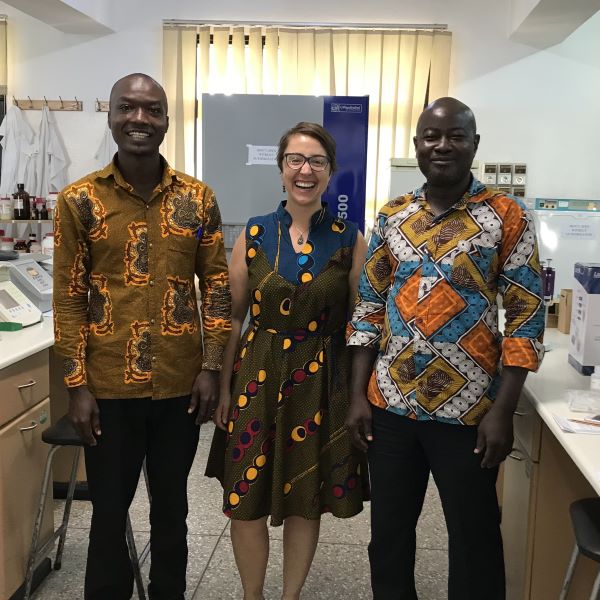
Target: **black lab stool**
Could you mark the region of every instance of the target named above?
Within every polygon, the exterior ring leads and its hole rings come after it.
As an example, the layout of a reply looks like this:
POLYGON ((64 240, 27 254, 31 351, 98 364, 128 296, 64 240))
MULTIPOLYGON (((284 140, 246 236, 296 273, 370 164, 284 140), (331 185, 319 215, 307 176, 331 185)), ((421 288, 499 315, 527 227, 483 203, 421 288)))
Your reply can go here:
MULTIPOLYGON (((34 571, 39 562, 46 556, 57 538, 59 541, 54 566, 55 571, 60 569, 72 502, 75 490, 77 469, 83 442, 66 414, 55 424, 42 433, 42 440, 51 446, 46 461, 37 514, 34 526, 25 582, 25 589, 23 600, 30 600, 32 583, 34 571), (75 450, 64 509, 62 523, 42 546, 38 548, 41 527, 53 460, 54 456, 59 449, 71 445, 75 450)), ((140 569, 141 561, 137 553, 130 519, 128 514, 126 525, 126 538, 139 600, 146 600, 146 596, 140 569)), ((147 547, 142 554, 147 554, 147 547)), ((144 466, 144 475, 146 478, 146 471, 144 466)))
MULTIPOLYGON (((584 499, 573 502, 570 507, 570 513, 576 541, 570 561, 563 583, 559 600, 567 600, 569 589, 578 558, 580 553, 600 564, 600 497, 584 499)), ((589 600, 598 600, 600 596, 600 572, 595 580, 589 600)))

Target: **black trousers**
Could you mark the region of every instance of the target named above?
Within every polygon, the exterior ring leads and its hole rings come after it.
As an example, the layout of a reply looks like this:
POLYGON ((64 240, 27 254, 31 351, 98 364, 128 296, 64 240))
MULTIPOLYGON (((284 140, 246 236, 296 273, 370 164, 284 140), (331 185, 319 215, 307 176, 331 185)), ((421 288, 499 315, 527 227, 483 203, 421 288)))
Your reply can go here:
POLYGON ((498 469, 483 469, 480 465, 481 457, 473 453, 476 443, 476 427, 417 421, 373 407, 373 436, 368 455, 372 489, 371 506, 372 538, 369 546, 372 586, 375 600, 417 600, 414 573, 416 542, 415 528, 422 509, 430 471, 439 491, 449 536, 449 567, 448 600, 503 600, 505 596, 504 564, 499 512, 495 486, 498 469))
POLYGON ((187 414, 190 396, 161 400, 141 399, 99 400, 101 434, 97 447, 85 447, 86 470, 93 508, 85 582, 85 600, 130 600, 133 590, 133 575, 125 538, 126 517, 137 487, 144 458, 146 458, 150 490, 152 498, 150 514, 151 536, 151 560, 149 594, 151 600, 183 600, 186 587, 187 547, 187 480, 198 445, 199 428, 195 423, 196 414, 187 414))

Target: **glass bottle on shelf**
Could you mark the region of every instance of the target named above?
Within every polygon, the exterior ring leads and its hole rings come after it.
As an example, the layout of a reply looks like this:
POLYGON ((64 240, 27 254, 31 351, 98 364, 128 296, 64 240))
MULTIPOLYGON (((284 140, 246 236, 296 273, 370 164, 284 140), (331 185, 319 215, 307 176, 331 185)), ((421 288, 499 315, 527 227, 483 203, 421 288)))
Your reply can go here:
POLYGON ((16 239, 14 245, 14 250, 18 252, 20 254, 24 254, 28 252, 28 247, 26 241, 23 239, 16 239))
POLYGON ((38 242, 36 233, 30 233, 29 235, 29 239, 27 243, 28 251, 30 253, 41 253, 41 248, 42 250, 41 244, 38 242))
POLYGON ((36 199, 33 195, 30 198, 30 220, 37 220, 39 219, 39 215, 37 207, 36 199))
POLYGON ((49 219, 49 215, 48 213, 46 200, 43 198, 38 197, 36 201, 40 220, 47 220, 49 219))
POLYGON ((17 184, 17 192, 13 194, 14 204, 14 220, 28 220, 30 216, 30 195, 25 191, 23 182, 22 183, 17 184))
POLYGON ((11 197, 5 196, 0 198, 0 219, 5 220, 13 220, 13 203, 11 197))

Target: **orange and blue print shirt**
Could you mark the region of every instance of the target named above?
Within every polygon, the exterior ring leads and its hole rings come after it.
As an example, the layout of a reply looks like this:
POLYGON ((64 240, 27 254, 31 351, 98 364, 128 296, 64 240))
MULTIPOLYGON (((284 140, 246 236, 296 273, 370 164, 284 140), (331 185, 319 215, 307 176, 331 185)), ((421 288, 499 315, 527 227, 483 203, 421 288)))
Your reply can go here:
POLYGON ((355 309, 347 330, 347 344, 379 350, 368 386, 368 399, 374 405, 417 420, 435 420, 455 424, 476 425, 491 407, 499 388, 499 364, 537 371, 543 357, 544 313, 537 242, 532 218, 520 200, 486 187, 474 178, 467 192, 452 208, 441 215, 434 216, 426 200, 426 185, 387 203, 380 211, 370 239, 366 263, 361 276, 355 309), (498 329, 498 293, 502 296, 506 319, 503 336, 498 329))
POLYGON ((231 327, 231 303, 220 213, 212 190, 200 181, 170 168, 163 158, 163 174, 149 201, 145 202, 123 178, 114 162, 70 185, 59 194, 54 222, 54 313, 55 351, 63 358, 65 383, 69 388, 87 384, 97 398, 168 398, 190 394, 195 377, 201 369, 220 369, 224 350, 231 327), (199 314, 194 276, 198 277, 202 303, 199 314))

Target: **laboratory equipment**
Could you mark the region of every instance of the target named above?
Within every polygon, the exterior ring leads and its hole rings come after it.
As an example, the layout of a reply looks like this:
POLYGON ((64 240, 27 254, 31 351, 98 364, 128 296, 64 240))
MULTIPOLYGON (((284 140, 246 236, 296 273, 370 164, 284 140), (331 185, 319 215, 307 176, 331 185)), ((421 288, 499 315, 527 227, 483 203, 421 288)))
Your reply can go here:
POLYGON ((0 262, 0 281, 12 281, 29 299, 37 308, 43 312, 51 310, 52 304, 52 290, 53 286, 51 276, 40 265, 36 259, 43 260, 46 256, 33 254, 24 256, 9 262, 0 262))
POLYGON ((26 326, 39 322, 42 316, 41 312, 16 286, 12 281, 5 280, 0 282, 0 321, 14 322, 26 326))
POLYGON ((581 373, 585 375, 591 375, 595 365, 600 365, 600 263, 581 263, 577 262, 574 271, 575 279, 573 287, 573 301, 570 331, 569 362, 581 373))
POLYGON ((600 200, 581 200, 537 198, 531 200, 533 206, 530 212, 533 216, 539 244, 539 258, 545 261, 552 260, 552 266, 555 270, 555 282, 554 291, 558 295, 561 289, 573 288, 574 263, 579 262, 596 262, 600 256, 600 200))

